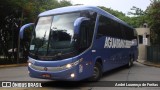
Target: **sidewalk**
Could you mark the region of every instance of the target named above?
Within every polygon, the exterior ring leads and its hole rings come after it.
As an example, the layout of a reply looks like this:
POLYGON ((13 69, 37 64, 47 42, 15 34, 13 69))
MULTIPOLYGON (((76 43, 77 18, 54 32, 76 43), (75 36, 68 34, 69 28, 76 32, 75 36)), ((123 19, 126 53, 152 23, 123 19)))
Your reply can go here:
POLYGON ((145 65, 150 66, 156 67, 160 68, 160 64, 153 63, 145 60, 137 60, 137 62, 138 62, 145 65))
POLYGON ((26 66, 27 66, 27 63, 22 63, 24 64, 16 64, 4 65, 0 65, 0 68, 4 68, 13 67, 26 66))

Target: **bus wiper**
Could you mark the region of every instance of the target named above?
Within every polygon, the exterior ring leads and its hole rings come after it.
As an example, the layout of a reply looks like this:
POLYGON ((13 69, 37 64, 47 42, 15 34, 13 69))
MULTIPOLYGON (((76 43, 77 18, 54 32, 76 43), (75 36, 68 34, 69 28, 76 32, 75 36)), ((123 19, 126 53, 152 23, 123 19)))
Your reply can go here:
POLYGON ((49 45, 50 43, 51 33, 53 29, 50 29, 48 42, 47 48, 46 57, 48 55, 49 45))
POLYGON ((52 27, 50 30, 49 34, 49 38, 47 48, 46 57, 48 54, 48 53, 50 41, 51 35, 54 33, 51 31, 57 30, 57 27, 52 27))
POLYGON ((47 30, 46 30, 44 35, 42 41, 41 45, 38 47, 35 53, 35 57, 38 58, 38 55, 37 57, 39 49, 44 43, 44 42, 46 35, 47 30))

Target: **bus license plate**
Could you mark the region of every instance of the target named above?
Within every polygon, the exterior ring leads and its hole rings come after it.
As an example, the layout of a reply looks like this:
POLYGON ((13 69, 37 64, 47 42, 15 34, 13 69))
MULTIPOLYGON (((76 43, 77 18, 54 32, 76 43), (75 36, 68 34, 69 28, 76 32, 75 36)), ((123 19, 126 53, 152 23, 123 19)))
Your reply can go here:
POLYGON ((42 74, 42 77, 45 78, 51 78, 51 75, 49 74, 42 74))

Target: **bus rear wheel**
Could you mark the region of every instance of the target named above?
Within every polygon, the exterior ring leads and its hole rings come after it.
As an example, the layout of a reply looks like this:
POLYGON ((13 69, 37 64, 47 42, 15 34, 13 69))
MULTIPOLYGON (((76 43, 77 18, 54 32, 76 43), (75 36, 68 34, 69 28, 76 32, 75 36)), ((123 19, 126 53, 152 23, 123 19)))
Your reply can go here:
POLYGON ((93 75, 89 80, 92 81, 97 81, 101 78, 102 74, 102 67, 100 63, 98 62, 96 62, 94 68, 93 72, 94 70, 93 75))

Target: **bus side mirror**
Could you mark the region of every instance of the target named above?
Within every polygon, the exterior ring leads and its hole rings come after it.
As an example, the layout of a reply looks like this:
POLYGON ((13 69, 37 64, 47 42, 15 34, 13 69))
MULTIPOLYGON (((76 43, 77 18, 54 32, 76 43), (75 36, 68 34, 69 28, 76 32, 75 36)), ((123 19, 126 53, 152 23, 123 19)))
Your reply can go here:
POLYGON ((35 25, 33 24, 35 23, 31 23, 23 25, 20 29, 20 30, 19 34, 21 40, 22 39, 24 38, 24 31, 28 28, 35 25))
POLYGON ((90 25, 91 27, 90 23, 90 19, 85 17, 79 17, 81 18, 77 18, 74 23, 74 37, 72 37, 76 40, 74 41, 77 41, 77 45, 76 45, 79 49, 83 51, 83 49, 87 48, 89 45, 88 46, 89 41, 88 37, 90 36, 86 34, 90 33, 88 32, 92 30, 89 30, 90 25))
POLYGON ((76 38, 77 39, 79 35, 81 23, 85 21, 89 21, 91 19, 84 17, 81 17, 77 18, 74 22, 74 38, 76 38))

